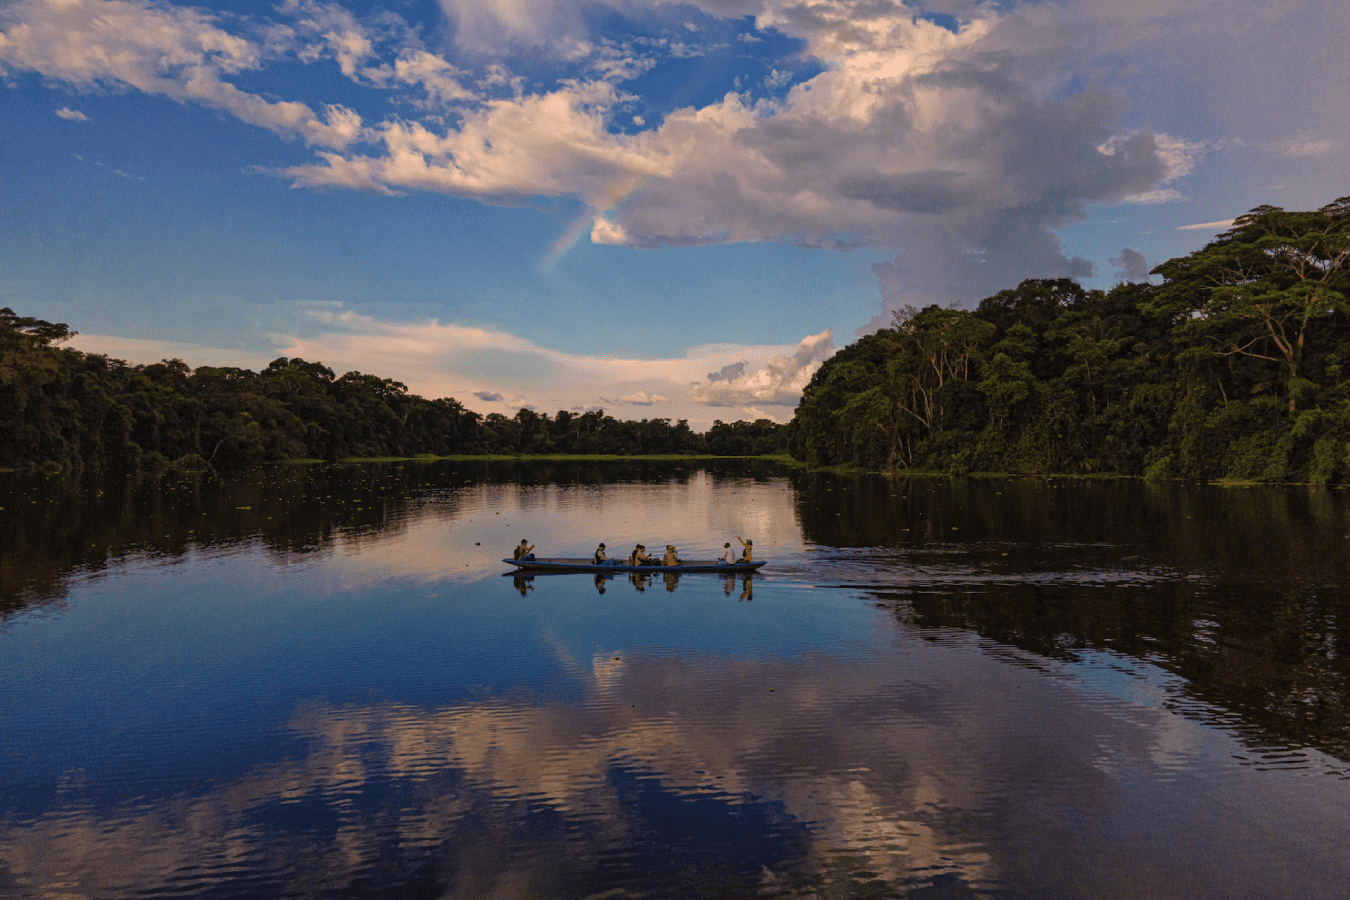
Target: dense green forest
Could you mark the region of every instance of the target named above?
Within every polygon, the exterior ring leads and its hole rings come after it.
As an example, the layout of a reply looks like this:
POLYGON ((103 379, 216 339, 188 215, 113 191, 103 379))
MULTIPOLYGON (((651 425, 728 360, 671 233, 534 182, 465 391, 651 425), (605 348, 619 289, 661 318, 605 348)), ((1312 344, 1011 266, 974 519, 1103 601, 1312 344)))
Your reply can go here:
POLYGON ((261 372, 223 366, 192 369, 179 359, 142 366, 59 346, 73 334, 67 326, 18 315, 5 308, 0 311, 0 467, 54 471, 155 468, 230 468, 283 459, 475 454, 683 454, 758 455, 784 452, 787 429, 771 421, 716 423, 705 435, 693 432, 686 421, 661 418, 622 422, 600 411, 546 415, 522 408, 514 417, 475 414, 453 398, 426 400, 396 381, 353 371, 339 377, 324 364, 280 357, 261 372))
POLYGON ((897 312, 893 327, 865 337, 834 355, 814 376, 788 429, 791 455, 812 465, 855 464, 875 470, 1143 475, 1166 478, 1344 482, 1350 479, 1350 207, 1349 196, 1313 212, 1289 212, 1270 206, 1253 209, 1204 249, 1154 268, 1162 283, 1124 283, 1109 291, 1089 291, 1070 280, 1032 280, 983 300, 974 311, 932 307, 897 312))

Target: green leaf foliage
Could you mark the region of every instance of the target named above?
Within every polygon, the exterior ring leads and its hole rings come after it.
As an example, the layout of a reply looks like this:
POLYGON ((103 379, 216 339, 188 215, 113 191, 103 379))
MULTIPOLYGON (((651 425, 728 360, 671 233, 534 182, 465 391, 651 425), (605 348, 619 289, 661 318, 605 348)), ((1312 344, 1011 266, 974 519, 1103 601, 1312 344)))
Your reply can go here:
POLYGON ((1161 284, 1121 284, 1109 291, 1087 291, 1071 280, 1030 280, 983 300, 974 311, 934 308, 897 312, 894 325, 845 348, 816 372, 788 429, 790 451, 802 461, 820 465, 854 464, 876 470, 1143 475, 1148 477, 1345 483, 1350 473, 1350 197, 1311 212, 1289 212, 1271 206, 1254 209, 1202 250, 1156 267, 1161 284))

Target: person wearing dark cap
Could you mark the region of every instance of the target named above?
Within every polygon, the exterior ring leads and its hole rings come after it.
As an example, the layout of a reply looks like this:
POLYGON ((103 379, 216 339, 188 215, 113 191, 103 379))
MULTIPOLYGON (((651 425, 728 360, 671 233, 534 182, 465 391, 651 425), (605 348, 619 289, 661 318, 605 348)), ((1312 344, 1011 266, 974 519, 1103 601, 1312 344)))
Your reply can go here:
POLYGON ((746 540, 739 537, 737 537, 743 548, 742 556, 739 561, 747 563, 753 562, 753 540, 746 540))
POLYGON ((593 561, 593 565, 601 565, 605 563, 607 558, 605 552, 606 546, 602 541, 598 546, 594 554, 593 561))
POLYGON ((734 552, 731 547, 728 541, 724 545, 724 551, 717 561, 720 564, 733 564, 736 559, 734 552))
POLYGON ((679 565, 681 562, 673 545, 667 544, 665 553, 663 558, 662 565, 667 566, 672 566, 679 565))
POLYGON ((526 540, 522 539, 519 545, 514 551, 514 559, 518 560, 525 559, 534 560, 533 552, 534 546, 528 545, 526 540))

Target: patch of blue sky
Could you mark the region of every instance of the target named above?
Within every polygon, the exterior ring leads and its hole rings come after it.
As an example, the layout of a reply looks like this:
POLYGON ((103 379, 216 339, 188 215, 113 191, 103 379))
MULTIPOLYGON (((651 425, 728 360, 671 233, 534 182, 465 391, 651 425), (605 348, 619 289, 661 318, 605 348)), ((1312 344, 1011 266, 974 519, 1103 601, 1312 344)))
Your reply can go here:
POLYGON ((928 21, 953 33, 958 33, 960 29, 960 22, 957 17, 949 13, 929 12, 920 12, 915 15, 916 20, 928 21))
MULTIPOLYGON (((261 159, 274 166, 307 161, 312 153, 298 140, 290 142, 212 111, 137 94, 86 95, 77 102, 59 92, 16 91, 0 122, 13 139, 0 145, 0 164, 27 177, 11 180, 2 202, 17 214, 0 216, 0 243, 14 251, 0 275, 0 302, 24 312, 62 321, 87 332, 233 344, 257 304, 281 301, 341 303, 352 307, 388 300, 437 308, 410 317, 446 317, 464 305, 467 318, 485 321, 487 306, 498 305, 497 325, 510 318, 535 277, 515 256, 524 247, 542 255, 560 226, 556 219, 437 194, 388 197, 343 190, 285 190, 273 176, 249 168, 261 159), (82 109, 90 120, 70 123, 52 113, 61 104, 82 109)), ((250 329, 252 350, 266 348, 265 336, 250 329)))
POLYGON ((1062 100, 1083 93, 1088 87, 1088 83, 1081 73, 1074 72, 1069 75, 1059 87, 1055 94, 1055 99, 1062 100))
POLYGON ((664 248, 658 251, 583 243, 562 259, 545 281, 556 288, 549 321, 514 325, 512 331, 564 344, 578 352, 615 352, 638 357, 668 357, 672 347, 747 340, 764 344, 794 344, 801 339, 801 321, 813 321, 817 330, 827 327, 846 339, 867 317, 859 314, 859 298, 869 298, 873 307, 880 299, 870 266, 883 256, 875 250, 843 255, 823 250, 809 251, 779 243, 664 248))

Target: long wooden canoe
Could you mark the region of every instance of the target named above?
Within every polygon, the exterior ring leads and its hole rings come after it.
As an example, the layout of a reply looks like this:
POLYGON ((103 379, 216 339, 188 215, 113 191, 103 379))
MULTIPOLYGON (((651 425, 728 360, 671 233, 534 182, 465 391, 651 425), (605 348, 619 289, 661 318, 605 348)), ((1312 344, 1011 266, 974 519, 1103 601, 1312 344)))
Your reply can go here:
POLYGON ((634 572, 654 573, 663 572, 712 572, 735 573, 753 572, 764 565, 766 561, 725 563, 714 560, 687 560, 673 566, 657 565, 628 565, 626 561, 597 565, 587 558, 537 558, 533 559, 502 559, 507 563, 523 571, 544 570, 607 573, 634 572))

